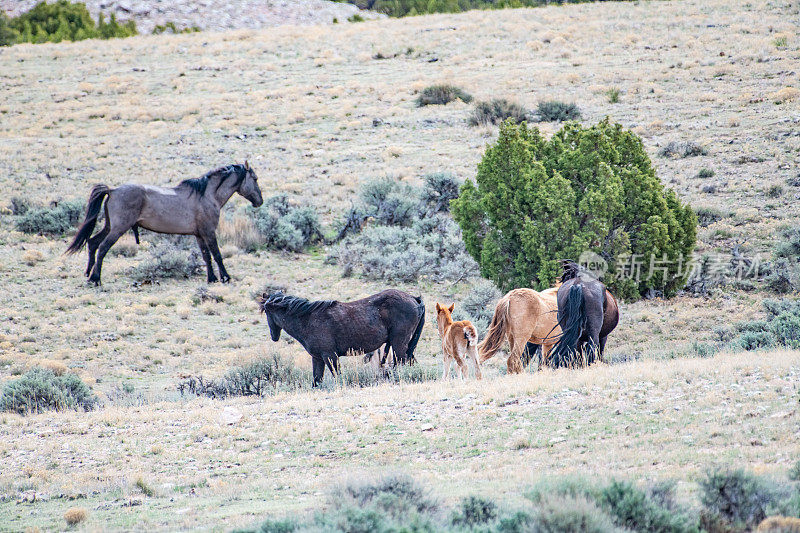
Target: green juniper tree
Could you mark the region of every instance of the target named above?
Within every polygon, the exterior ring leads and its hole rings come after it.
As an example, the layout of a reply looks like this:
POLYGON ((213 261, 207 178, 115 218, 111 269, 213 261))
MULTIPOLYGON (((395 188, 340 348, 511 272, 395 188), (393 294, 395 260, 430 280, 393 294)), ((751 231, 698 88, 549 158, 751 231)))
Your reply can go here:
POLYGON ((460 197, 452 202, 453 216, 462 228, 466 248, 480 265, 482 274, 503 290, 528 286, 540 289, 550 286, 560 273, 560 259, 576 259, 589 250, 609 262, 604 281, 621 298, 635 299, 652 288, 670 296, 686 283, 686 264, 695 245, 697 219, 689 205, 683 205, 671 189, 665 189, 657 177, 640 139, 607 119, 591 127, 569 122, 549 140, 525 124, 503 123, 496 143, 488 148, 478 167, 477 186, 469 180, 462 187, 460 197), (620 260, 626 256, 641 263, 641 275, 638 280, 620 275, 625 267, 620 260), (650 277, 651 255, 657 266, 650 277))

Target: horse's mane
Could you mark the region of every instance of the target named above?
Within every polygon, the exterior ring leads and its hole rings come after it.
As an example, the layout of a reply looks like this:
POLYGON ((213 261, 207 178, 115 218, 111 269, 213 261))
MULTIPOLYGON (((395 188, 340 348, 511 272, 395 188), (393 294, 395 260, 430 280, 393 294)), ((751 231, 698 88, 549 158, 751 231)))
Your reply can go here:
POLYGON ((570 260, 562 260, 562 266, 563 272, 559 282, 563 283, 570 279, 577 278, 580 272, 580 266, 576 263, 570 260))
POLYGON ((328 309, 338 302, 331 300, 310 301, 304 298, 288 295, 284 295, 281 291, 267 295, 266 292, 259 301, 261 310, 266 312, 267 306, 277 307, 289 315, 297 317, 305 316, 315 311, 328 309))
POLYGON ((233 164, 213 170, 198 178, 187 179, 180 182, 178 187, 186 187, 190 188, 192 192, 197 194, 202 197, 205 194, 208 183, 211 178, 221 175, 220 185, 232 175, 236 175, 236 181, 235 186, 239 185, 247 174, 244 165, 238 164, 233 164))

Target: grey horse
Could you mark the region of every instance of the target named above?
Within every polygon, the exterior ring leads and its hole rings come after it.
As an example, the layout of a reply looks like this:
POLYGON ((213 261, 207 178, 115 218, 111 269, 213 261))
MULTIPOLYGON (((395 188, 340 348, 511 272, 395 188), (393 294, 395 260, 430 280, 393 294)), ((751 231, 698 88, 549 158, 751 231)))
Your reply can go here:
POLYGON ((175 188, 164 188, 150 185, 128 184, 113 188, 100 184, 94 186, 89 196, 86 217, 66 252, 72 254, 79 252, 84 244, 88 244, 88 264, 85 274, 94 285, 100 285, 102 262, 107 252, 126 231, 132 229, 138 243, 138 227, 161 233, 191 235, 195 236, 206 264, 209 283, 218 281, 212 268, 211 255, 217 261, 221 282, 228 282, 230 278, 223 264, 215 233, 217 228, 221 209, 234 193, 238 193, 251 202, 254 207, 259 207, 263 202, 256 174, 246 162, 216 169, 199 178, 183 180, 175 188), (105 199, 105 227, 93 237, 92 234, 105 199))

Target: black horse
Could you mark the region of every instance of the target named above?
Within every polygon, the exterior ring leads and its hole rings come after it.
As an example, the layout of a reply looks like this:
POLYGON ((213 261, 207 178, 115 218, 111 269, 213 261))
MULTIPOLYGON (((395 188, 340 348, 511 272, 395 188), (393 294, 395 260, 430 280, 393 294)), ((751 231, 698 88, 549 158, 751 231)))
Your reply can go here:
POLYGON ((399 363, 411 362, 424 325, 425 308, 421 297, 414 297, 402 291, 390 289, 354 302, 340 302, 331 300, 313 301, 280 293, 264 294, 260 301, 260 306, 267 318, 272 340, 278 342, 282 329, 298 341, 312 357, 313 375, 313 386, 320 385, 326 365, 334 375, 338 370, 338 358, 353 353, 367 353, 375 351, 385 344, 392 349, 399 363))
POLYGON ((589 275, 582 272, 579 265, 571 261, 562 261, 563 273, 561 279, 562 284, 557 292, 558 310, 558 322, 562 329, 561 337, 552 350, 550 356, 551 365, 557 367, 564 366, 568 367, 585 366, 593 363, 597 357, 602 361, 607 337, 619 322, 619 309, 616 301, 603 283, 589 275))

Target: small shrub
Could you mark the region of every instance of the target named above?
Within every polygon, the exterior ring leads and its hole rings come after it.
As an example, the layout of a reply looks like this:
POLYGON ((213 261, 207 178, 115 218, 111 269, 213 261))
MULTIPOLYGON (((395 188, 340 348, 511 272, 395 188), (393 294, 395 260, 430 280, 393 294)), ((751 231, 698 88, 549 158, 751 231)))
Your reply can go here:
POLYGON ((699 227, 707 227, 720 220, 726 216, 719 209, 711 207, 699 207, 695 209, 699 227))
POLYGON ((419 214, 419 193, 409 186, 387 177, 382 179, 367 182, 362 187, 360 197, 366 216, 374 218, 377 223, 392 226, 408 226, 419 214))
MULTIPOLYGON (((646 533, 675 533, 694 532, 698 531, 697 526, 681 513, 674 510, 663 507, 645 493, 628 482, 612 481, 610 485, 602 489, 598 498, 599 505, 611 515, 617 525, 634 531, 646 533)), ((662 502, 665 497, 662 493, 662 502)))
POLYGON ((774 185, 769 186, 765 191, 766 196, 770 198, 779 198, 783 194, 783 190, 782 186, 777 184, 772 184, 774 185))
POLYGON ((719 351, 719 347, 713 344, 705 343, 693 342, 692 349, 696 355, 703 358, 712 357, 719 351))
POLYGON ((768 332, 757 332, 747 331, 742 333, 733 340, 731 344, 733 348, 739 348, 748 351, 772 347, 775 343, 773 335, 768 332))
POLYGON ((154 284, 163 279, 174 279, 189 278, 200 272, 204 265, 196 250, 188 253, 167 242, 163 242, 151 248, 150 257, 132 268, 128 274, 136 283, 149 283, 154 284))
POLYGON ((620 97, 621 91, 617 88, 611 88, 607 90, 606 89, 605 94, 608 100, 608 102, 614 104, 620 102, 620 97))
POLYGON ((117 256, 130 258, 135 257, 138 253, 139 248, 134 239, 128 236, 124 236, 117 241, 113 247, 107 253, 112 256, 117 256))
POLYGON ((51 369, 36 368, 27 372, 18 379, 7 382, 0 397, 0 411, 7 411, 16 412, 23 415, 42 412, 48 410, 64 410, 71 409, 88 411, 94 409, 98 401, 89 387, 82 382, 78 376, 72 374, 56 375, 51 369))
POLYGON ((696 142, 690 141, 681 142, 671 141, 659 151, 659 155, 663 157, 678 158, 682 158, 707 155, 707 150, 696 142))
POLYGON ((268 199, 260 208, 247 207, 247 212, 261 236, 263 243, 267 248, 297 252, 302 252, 305 248, 322 240, 322 228, 316 213, 311 207, 294 206, 289 203, 287 195, 281 194, 268 199))
POLYGON ((796 267, 786 258, 780 258, 770 265, 764 278, 765 283, 768 289, 778 294, 788 294, 794 290, 794 284, 791 276, 796 272, 796 267))
POLYGON ((162 25, 156 25, 153 29, 151 33, 155 35, 166 33, 177 34, 185 34, 199 32, 200 28, 196 26, 187 27, 179 28, 173 21, 169 21, 162 25))
POLYGON ((624 531, 616 526, 608 515, 594 503, 584 497, 560 496, 562 497, 549 497, 543 500, 533 518, 533 527, 524 531, 534 531, 538 533, 623 533, 624 531))
POLYGON ((513 123, 521 123, 527 120, 528 111, 523 106, 505 99, 494 99, 488 102, 484 101, 476 103, 474 110, 468 121, 469 125, 475 126, 491 124, 496 125, 508 120, 513 123))
POLYGON ((347 485, 334 492, 333 497, 336 502, 351 503, 359 507, 375 506, 383 512, 396 517, 403 517, 410 511, 421 513, 428 513, 438 509, 438 503, 430 497, 427 491, 419 486, 413 479, 404 475, 388 475, 375 481, 367 482, 354 482, 347 485))
POLYGON ((364 17, 357 13, 356 13, 351 16, 347 18, 347 21, 352 23, 363 22, 365 21, 364 17))
POLYGON ((23 215, 28 212, 31 208, 31 201, 24 197, 16 196, 11 198, 11 210, 13 215, 18 216, 23 215))
POLYGON ((482 497, 476 496, 470 496, 462 500, 458 508, 454 513, 451 519, 452 525, 467 527, 473 527, 485 524, 496 519, 498 515, 498 511, 497 504, 492 501, 482 497))
POLYGON ((60 202, 48 208, 27 209, 23 215, 17 220, 16 229, 25 233, 34 233, 42 235, 64 235, 82 220, 84 208, 83 202, 78 200, 60 202))
POLYGON ((155 495, 155 491, 142 477, 138 477, 134 484, 137 489, 144 495, 148 497, 152 497, 155 495))
POLYGON ((458 100, 468 103, 472 101, 473 97, 458 87, 451 85, 443 84, 441 85, 435 85, 427 87, 421 92, 416 101, 417 106, 421 107, 429 105, 445 105, 453 101, 458 100))
POLYGON ((715 171, 711 169, 707 168, 702 168, 698 173, 696 176, 697 178, 706 179, 713 177, 715 175, 715 171))
POLYGON ((778 496, 774 488, 763 480, 740 469, 734 470, 716 469, 709 472, 704 479, 700 481, 700 498, 706 512, 705 521, 717 519, 736 529, 751 529, 758 525, 767 515, 767 508, 776 501, 778 496))
POLYGON ((782 240, 775 246, 775 255, 780 258, 785 258, 795 260, 800 256, 800 226, 783 229, 781 236, 782 240))
POLYGON ((450 211, 450 204, 451 200, 458 198, 461 182, 455 178, 452 174, 446 173, 435 173, 426 175, 424 179, 425 183, 422 192, 422 201, 424 205, 428 206, 430 211, 434 213, 446 213, 450 211))
POLYGON ((81 507, 72 507, 67 510, 64 514, 64 518, 66 522, 69 527, 73 527, 85 521, 88 516, 88 512, 85 508, 81 507))
POLYGON ((776 342, 780 345, 796 349, 800 349, 800 314, 787 312, 783 312, 770 321, 769 327, 770 331, 776 342))
POLYGON ((760 523, 757 529, 757 533, 800 533, 800 518, 780 516, 772 516, 774 517, 769 517, 760 523))
POLYGON ((789 479, 793 481, 800 481, 800 460, 797 460, 791 468, 788 473, 789 479))
POLYGON ((566 103, 557 101, 539 102, 536 112, 540 120, 552 122, 556 121, 560 122, 572 120, 578 120, 582 117, 580 111, 576 104, 572 103, 566 103))

